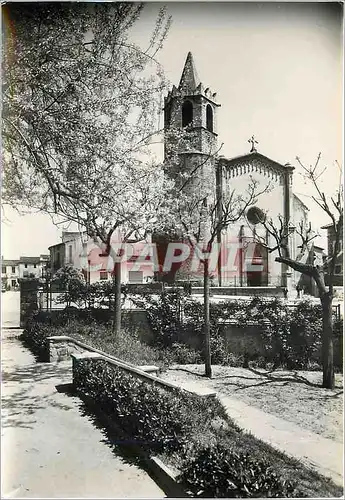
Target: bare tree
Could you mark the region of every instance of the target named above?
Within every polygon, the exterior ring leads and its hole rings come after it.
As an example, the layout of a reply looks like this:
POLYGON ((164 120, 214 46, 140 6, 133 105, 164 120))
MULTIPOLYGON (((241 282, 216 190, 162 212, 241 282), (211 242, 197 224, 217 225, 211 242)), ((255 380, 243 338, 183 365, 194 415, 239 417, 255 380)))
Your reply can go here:
POLYGON ((301 167, 305 177, 310 182, 315 194, 311 197, 314 201, 323 211, 328 216, 334 236, 334 243, 325 265, 320 265, 312 263, 306 263, 301 260, 309 250, 311 241, 318 235, 312 229, 311 224, 306 225, 301 222, 295 230, 301 239, 300 252, 295 259, 291 258, 288 243, 291 230, 281 217, 276 225, 271 219, 267 219, 262 223, 275 242, 275 247, 269 248, 269 252, 277 250, 279 255, 275 260, 313 279, 317 287, 322 308, 323 331, 322 342, 323 388, 334 388, 333 347, 333 326, 332 303, 334 295, 334 277, 336 261, 339 255, 342 236, 343 222, 343 191, 341 182, 334 195, 329 197, 322 191, 320 179, 326 168, 320 170, 320 152, 314 165, 307 166, 297 157, 297 161, 301 167), (325 283, 325 272, 327 270, 328 284, 325 283))
MULTIPOLYGON (((252 178, 245 192, 240 194, 233 190, 226 192, 222 192, 216 182, 216 171, 215 164, 219 150, 205 155, 190 165, 189 172, 185 170, 183 163, 175 170, 174 179, 174 186, 171 193, 172 200, 170 204, 174 222, 173 232, 178 233, 183 241, 188 241, 195 255, 203 268, 203 294, 204 308, 203 327, 205 347, 205 376, 212 378, 210 339, 210 262, 212 253, 215 249, 218 254, 219 248, 217 244, 221 233, 243 218, 249 206, 255 204, 258 197, 270 189, 269 184, 262 186, 252 178)), ((192 143, 191 132, 184 133, 180 132, 180 140, 192 143)), ((181 147, 181 142, 177 141, 174 158, 175 164, 181 147)))

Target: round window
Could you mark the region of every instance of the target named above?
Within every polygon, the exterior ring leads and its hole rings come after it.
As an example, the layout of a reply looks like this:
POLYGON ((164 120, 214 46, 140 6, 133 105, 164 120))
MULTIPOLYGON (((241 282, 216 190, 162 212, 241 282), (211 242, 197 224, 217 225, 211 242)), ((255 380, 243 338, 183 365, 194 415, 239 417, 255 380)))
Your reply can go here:
POLYGON ((266 218, 266 216, 264 212, 258 207, 255 206, 248 209, 247 213, 247 217, 248 221, 252 224, 264 223, 266 218))

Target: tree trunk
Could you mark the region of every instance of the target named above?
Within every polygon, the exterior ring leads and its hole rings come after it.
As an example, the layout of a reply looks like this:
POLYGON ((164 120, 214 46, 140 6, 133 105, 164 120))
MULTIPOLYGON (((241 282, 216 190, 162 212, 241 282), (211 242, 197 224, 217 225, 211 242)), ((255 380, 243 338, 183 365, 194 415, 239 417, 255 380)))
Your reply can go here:
POLYGON ((121 261, 117 262, 114 262, 114 275, 113 279, 114 283, 114 303, 113 320, 112 329, 115 339, 117 338, 120 333, 121 329, 121 261))
POLYGON ((204 297, 204 331, 205 353, 205 377, 212 378, 211 361, 210 338, 210 318, 209 289, 209 272, 208 259, 205 259, 204 262, 204 297))
POLYGON ((333 389, 335 384, 333 358, 333 322, 332 311, 333 289, 332 285, 329 286, 329 290, 326 289, 323 274, 318 268, 310 264, 304 264, 300 262, 294 261, 288 258, 278 257, 274 260, 278 262, 284 262, 290 267, 305 275, 313 278, 317 286, 322 307, 322 355, 323 377, 323 387, 333 389))
POLYGON ((333 389, 335 384, 334 374, 333 357, 333 329, 332 306, 332 298, 329 294, 325 294, 321 297, 322 311, 323 311, 322 318, 323 327, 322 336, 322 353, 323 375, 323 387, 333 389))
POLYGON ((50 284, 47 278, 46 283, 46 299, 47 303, 46 310, 49 311, 49 288, 50 284))

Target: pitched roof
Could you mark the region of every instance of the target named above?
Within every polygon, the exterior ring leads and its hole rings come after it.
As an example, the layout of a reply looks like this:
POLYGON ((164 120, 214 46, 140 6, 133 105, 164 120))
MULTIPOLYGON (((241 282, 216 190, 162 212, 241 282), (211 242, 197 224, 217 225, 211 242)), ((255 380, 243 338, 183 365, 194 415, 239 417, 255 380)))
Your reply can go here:
POLYGON ((308 211, 310 211, 310 210, 306 204, 294 193, 292 193, 295 199, 308 211))
POLYGON ((32 257, 20 256, 20 260, 19 258, 20 263, 29 263, 36 264, 40 262, 40 257, 32 257))
POLYGON ((210 89, 209 87, 205 88, 200 79, 196 70, 193 57, 190 51, 187 56, 178 87, 174 85, 167 95, 164 99, 164 109, 166 109, 173 97, 193 98, 197 96, 201 96, 215 106, 220 107, 220 105, 216 101, 217 94, 210 89))
POLYGON ((188 53, 182 74, 179 85, 178 89, 184 90, 184 92, 189 92, 193 93, 193 92, 199 84, 200 82, 195 66, 192 54, 193 53, 189 52, 188 53))
POLYGON ((6 260, 2 259, 1 262, 2 266, 15 266, 19 264, 19 260, 10 260, 12 259, 6 260))
POLYGON ((67 242, 62 242, 55 244, 48 247, 49 250, 53 248, 62 247, 64 248, 65 247, 65 243, 67 242))

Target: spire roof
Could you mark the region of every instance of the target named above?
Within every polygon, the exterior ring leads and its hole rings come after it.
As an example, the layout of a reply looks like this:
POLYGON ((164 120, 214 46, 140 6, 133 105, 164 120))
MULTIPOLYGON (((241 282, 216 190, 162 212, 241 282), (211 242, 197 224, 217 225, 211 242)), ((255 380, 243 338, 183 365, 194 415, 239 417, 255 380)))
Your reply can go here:
POLYGON ((193 93, 198 85, 200 84, 200 80, 197 73, 194 62, 193 57, 191 52, 188 53, 184 67, 178 89, 183 91, 189 93, 187 92, 193 93))

